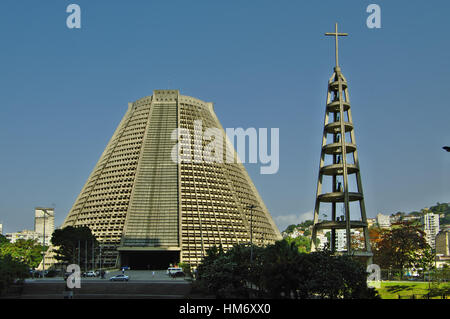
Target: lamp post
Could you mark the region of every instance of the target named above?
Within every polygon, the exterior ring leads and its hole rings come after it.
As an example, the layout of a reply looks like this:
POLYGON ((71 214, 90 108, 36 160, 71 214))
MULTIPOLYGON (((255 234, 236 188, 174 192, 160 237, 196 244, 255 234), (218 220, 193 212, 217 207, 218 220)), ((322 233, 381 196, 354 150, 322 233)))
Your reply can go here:
POLYGON ((252 204, 253 205, 248 205, 247 208, 250 209, 251 214, 250 223, 250 241, 251 247, 250 254, 250 263, 252 263, 253 257, 253 209, 257 207, 256 206, 252 204))
POLYGON ((102 249, 100 245, 99 247, 100 251, 99 255, 100 261, 99 265, 100 267, 100 274, 103 280, 102 269, 102 249))
POLYGON ((47 214, 50 215, 47 211, 46 209, 42 209, 44 218, 43 229, 43 246, 42 250, 43 259, 42 264, 43 262, 43 267, 42 278, 45 278, 45 243, 45 232, 46 216, 47 214))

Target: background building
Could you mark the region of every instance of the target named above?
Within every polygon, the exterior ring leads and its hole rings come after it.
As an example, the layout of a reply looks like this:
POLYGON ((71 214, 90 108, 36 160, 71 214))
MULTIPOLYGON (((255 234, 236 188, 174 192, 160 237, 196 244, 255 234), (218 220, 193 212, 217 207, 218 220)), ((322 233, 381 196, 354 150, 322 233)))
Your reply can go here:
POLYGON ((440 231, 436 237, 435 241, 436 253, 437 255, 450 256, 450 249, 449 251, 450 243, 450 230, 446 229, 447 230, 440 231))
POLYGON ((28 230, 23 230, 19 232, 7 233, 6 232, 6 237, 11 243, 15 243, 16 241, 20 239, 27 240, 35 240, 39 241, 42 238, 39 233, 34 232, 36 231, 28 230))
POLYGON ((368 228, 369 228, 373 227, 376 223, 376 218, 367 218, 367 220, 368 228))
POLYGON ((335 250, 339 252, 340 251, 346 251, 346 245, 347 241, 346 236, 346 230, 344 229, 338 229, 336 230, 335 245, 335 250))
POLYGON ((377 223, 380 228, 390 228, 391 226, 391 224, 390 217, 386 215, 379 213, 376 217, 377 223))
POLYGON ((1 222, 0 224, 0 235, 4 234, 3 233, 3 226, 1 222))
POLYGON ((438 214, 430 213, 425 213, 422 218, 422 222, 427 241, 432 248, 435 249, 436 247, 436 237, 440 230, 439 225, 439 216, 438 214))
POLYGON ((51 239, 54 229, 54 221, 55 217, 53 208, 36 207, 35 210, 34 227, 34 231, 39 235, 39 239, 41 243, 44 241, 47 247, 50 243, 51 239), (45 234, 45 240, 44 237, 44 232, 45 234))
MULTIPOLYGON (((337 229, 336 231, 336 235, 335 250, 340 252, 345 251, 346 251, 347 243, 346 229, 337 229)), ((364 240, 363 240, 361 231, 360 231, 356 229, 351 229, 351 234, 352 246, 354 246, 356 250, 357 249, 363 249, 364 247, 364 240)))
POLYGON ((319 242, 316 249, 321 250, 325 249, 326 246, 328 242, 328 237, 327 239, 326 235, 321 232, 320 233, 318 232, 316 237, 319 242))

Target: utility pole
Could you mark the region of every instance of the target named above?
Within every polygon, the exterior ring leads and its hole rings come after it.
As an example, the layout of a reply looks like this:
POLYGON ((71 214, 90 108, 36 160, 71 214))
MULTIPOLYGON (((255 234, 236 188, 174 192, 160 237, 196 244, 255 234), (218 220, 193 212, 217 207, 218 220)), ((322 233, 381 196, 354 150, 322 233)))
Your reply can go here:
POLYGON ((100 251, 100 257, 99 255, 100 259, 100 274, 102 274, 102 260, 101 249, 101 245, 99 245, 100 251))
POLYGON ((46 254, 45 247, 45 233, 46 215, 48 214, 50 215, 47 211, 46 209, 42 209, 44 218, 43 231, 43 242, 42 253, 43 259, 42 264, 43 262, 43 267, 42 278, 45 278, 45 252, 46 254))
POLYGON ((250 219, 250 255, 250 263, 252 263, 253 259, 253 209, 257 207, 256 206, 252 204, 253 205, 248 205, 247 208, 250 209, 251 214, 250 219))
POLYGON ((95 258, 94 245, 94 241, 92 241, 92 270, 95 270, 95 258))
POLYGON ((85 272, 87 272, 87 263, 88 259, 87 252, 88 254, 87 244, 87 240, 85 240, 85 272))
POLYGON ((42 278, 45 278, 45 222, 46 212, 47 211, 43 210, 44 219, 43 228, 43 250, 42 255, 43 253, 43 267, 42 278))

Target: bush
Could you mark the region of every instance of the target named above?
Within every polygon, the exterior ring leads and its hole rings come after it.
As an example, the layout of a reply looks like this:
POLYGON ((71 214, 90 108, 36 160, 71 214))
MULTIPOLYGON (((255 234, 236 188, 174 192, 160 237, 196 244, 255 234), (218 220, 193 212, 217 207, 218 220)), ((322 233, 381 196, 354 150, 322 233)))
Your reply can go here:
POLYGON ((7 291, 8 287, 12 284, 17 280, 22 281, 27 277, 29 272, 28 270, 28 266, 21 262, 15 259, 9 255, 0 256, 0 294, 1 294, 7 291))
POLYGON ((328 252, 300 253, 294 242, 290 244, 285 241, 280 241, 264 248, 253 246, 253 261, 250 263, 250 247, 246 245, 236 245, 225 253, 222 248, 213 247, 207 251, 207 255, 198 267, 198 277, 196 283, 196 288, 215 295, 219 298, 313 298, 347 299, 364 298, 378 298, 376 291, 367 287, 367 273, 364 266, 347 256, 333 256, 328 252))

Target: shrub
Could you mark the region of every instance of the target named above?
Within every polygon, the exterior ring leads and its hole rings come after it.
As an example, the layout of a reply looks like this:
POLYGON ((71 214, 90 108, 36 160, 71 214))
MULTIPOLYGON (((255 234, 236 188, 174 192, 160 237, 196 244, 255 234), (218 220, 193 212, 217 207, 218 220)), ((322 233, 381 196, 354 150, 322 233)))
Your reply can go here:
POLYGON ((15 259, 9 255, 0 256, 0 294, 4 293, 12 283, 13 284, 16 280, 24 280, 28 275, 28 266, 21 262, 15 259))
POLYGON ((363 265, 347 256, 334 256, 327 252, 315 252, 310 254, 299 252, 298 248, 294 242, 279 241, 264 248, 253 246, 253 258, 250 263, 250 245, 236 245, 226 252, 220 247, 212 247, 207 251, 207 255, 197 269, 198 273, 196 284, 196 288, 215 295, 219 298, 251 298, 255 297, 264 298, 322 298, 333 299, 378 298, 376 291, 367 287, 367 273, 363 265))

